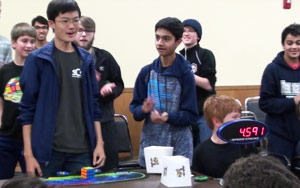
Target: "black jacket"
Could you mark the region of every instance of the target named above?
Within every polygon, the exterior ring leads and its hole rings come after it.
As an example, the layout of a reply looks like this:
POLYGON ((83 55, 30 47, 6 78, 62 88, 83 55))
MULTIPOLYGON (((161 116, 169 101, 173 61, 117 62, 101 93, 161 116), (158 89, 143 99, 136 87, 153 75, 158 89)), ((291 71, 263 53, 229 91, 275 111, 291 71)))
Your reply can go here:
POLYGON ((212 91, 208 91, 202 88, 197 86, 196 89, 198 105, 199 115, 203 115, 203 105, 206 99, 210 96, 216 94, 215 88, 216 78, 216 66, 215 59, 213 54, 210 50, 201 48, 198 44, 186 51, 183 48, 180 52, 192 65, 192 69, 193 73, 201 77, 207 78, 209 81, 212 88, 212 91))
POLYGON ((101 89, 104 85, 108 83, 112 83, 112 82, 116 84, 116 86, 113 90, 113 94, 108 96, 103 97, 100 95, 99 103, 103 115, 100 123, 107 122, 113 119, 114 113, 114 99, 121 95, 124 88, 124 84, 121 75, 121 71, 119 66, 113 56, 108 52, 102 49, 97 48, 93 47, 94 52, 95 56, 94 56, 96 72, 97 71, 101 74, 101 79, 99 83, 99 88, 101 89))

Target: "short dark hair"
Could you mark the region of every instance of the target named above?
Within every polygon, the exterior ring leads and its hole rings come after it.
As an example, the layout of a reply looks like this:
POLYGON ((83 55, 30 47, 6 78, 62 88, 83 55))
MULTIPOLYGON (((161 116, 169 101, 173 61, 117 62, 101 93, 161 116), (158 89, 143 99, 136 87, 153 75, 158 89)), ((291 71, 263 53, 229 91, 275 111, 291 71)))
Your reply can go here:
POLYGON ((80 19, 80 24, 84 27, 86 31, 91 32, 95 32, 96 26, 96 25, 93 19, 89 17, 85 16, 81 16, 80 19))
POLYGON ((39 179, 35 177, 23 176, 17 176, 5 182, 1 187, 2 188, 47 188, 47 185, 44 183, 39 179))
POLYGON ((72 0, 52 0, 48 5, 47 10, 47 14, 48 20, 49 20, 55 21, 55 19, 61 12, 62 14, 66 12, 77 11, 79 15, 79 17, 81 16, 81 12, 79 7, 76 1, 72 0))
POLYGON ((285 187, 294 188, 300 188, 300 182, 298 178, 285 166, 278 160, 273 157, 269 156, 257 155, 252 155, 246 158, 242 158, 233 163, 230 167, 226 172, 223 178, 224 182, 223 188, 262 188, 260 187, 267 188, 281 188, 285 187))
POLYGON ((300 25, 295 23, 293 24, 292 24, 285 28, 282 33, 281 42, 283 46, 284 44, 284 42, 288 34, 291 34, 293 36, 299 36, 300 34, 300 25))
POLYGON ((160 28, 165 29, 170 32, 174 35, 176 41, 183 37, 182 36, 184 29, 182 22, 178 19, 177 18, 167 17, 168 18, 164 18, 157 22, 155 26, 155 32, 160 28))
POLYGON ((20 37, 26 35, 28 35, 34 38, 36 38, 36 31, 30 24, 23 22, 17 24, 12 28, 11 33, 11 40, 17 41, 16 40, 20 37))
POLYGON ((38 16, 32 19, 31 25, 34 26, 35 23, 37 22, 41 24, 46 25, 48 26, 48 22, 47 19, 42 16, 38 15, 38 16))

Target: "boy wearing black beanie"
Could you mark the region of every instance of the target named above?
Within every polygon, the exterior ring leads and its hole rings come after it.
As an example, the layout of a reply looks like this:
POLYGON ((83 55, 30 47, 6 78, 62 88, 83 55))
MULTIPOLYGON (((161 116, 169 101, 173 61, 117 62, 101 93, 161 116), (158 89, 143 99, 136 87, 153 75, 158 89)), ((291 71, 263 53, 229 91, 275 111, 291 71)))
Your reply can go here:
POLYGON ((188 19, 183 21, 184 31, 182 36, 182 40, 185 46, 180 52, 191 64, 195 79, 199 114, 199 118, 196 124, 193 128, 194 146, 205 141, 211 136, 212 132, 208 127, 203 114, 203 105, 205 100, 210 96, 217 93, 215 91, 216 76, 215 59, 213 54, 210 50, 206 49, 200 47, 199 43, 201 39, 202 35, 202 28, 200 24, 197 20, 193 19, 188 19))

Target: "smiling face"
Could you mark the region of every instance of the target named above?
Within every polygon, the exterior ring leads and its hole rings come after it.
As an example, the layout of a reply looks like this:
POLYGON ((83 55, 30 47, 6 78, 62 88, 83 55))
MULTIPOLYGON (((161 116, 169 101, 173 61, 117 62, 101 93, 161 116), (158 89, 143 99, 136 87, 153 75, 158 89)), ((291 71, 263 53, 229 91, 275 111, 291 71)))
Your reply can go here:
POLYGON ((194 27, 189 26, 185 26, 184 29, 183 35, 182 36, 182 40, 184 44, 187 48, 189 48, 197 44, 199 39, 199 38, 196 31, 192 28, 194 27))
POLYGON ((290 34, 288 34, 285 39, 283 45, 284 53, 284 57, 285 61, 289 63, 298 62, 298 61, 300 54, 300 35, 294 36, 290 34))
POLYGON ((165 57, 170 56, 175 54, 175 51, 178 46, 181 42, 181 38, 176 41, 175 42, 175 38, 173 34, 167 30, 162 28, 158 28, 155 33, 155 44, 158 52, 160 56, 165 57))
POLYGON ((44 24, 40 23, 36 21, 37 22, 35 22, 33 27, 34 27, 37 33, 37 35, 36 39, 39 41, 45 41, 49 30, 48 26, 44 24))
POLYGON ((53 20, 49 20, 49 25, 53 30, 54 28, 55 38, 55 45, 67 44, 71 45, 71 41, 72 43, 74 41, 78 30, 79 24, 79 16, 78 11, 73 11, 69 12, 61 13, 55 18, 54 22, 53 20))
POLYGON ((28 35, 19 36, 17 40, 13 40, 11 41, 12 47, 15 50, 16 54, 22 58, 26 58, 35 48, 35 38, 28 35))
POLYGON ((90 49, 92 46, 94 39, 94 32, 87 31, 80 23, 79 28, 79 29, 75 38, 75 43, 81 47, 87 50, 91 50, 90 49))

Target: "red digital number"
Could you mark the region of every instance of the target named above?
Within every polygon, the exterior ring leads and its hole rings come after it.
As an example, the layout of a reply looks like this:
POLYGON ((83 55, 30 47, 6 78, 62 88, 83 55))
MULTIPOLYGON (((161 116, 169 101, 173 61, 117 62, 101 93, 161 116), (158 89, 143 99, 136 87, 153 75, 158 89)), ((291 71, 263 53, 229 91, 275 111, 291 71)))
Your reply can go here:
POLYGON ((245 129, 244 128, 240 128, 239 132, 241 133, 244 138, 245 136, 245 129))
POLYGON ((240 131, 239 131, 242 135, 244 137, 250 137, 252 132, 251 131, 251 127, 248 127, 244 128, 240 128, 240 131))
POLYGON ((244 136, 246 137, 250 137, 251 135, 251 127, 247 127, 246 129, 246 133, 248 133, 244 136))
MULTIPOLYGON (((258 136, 259 134, 259 127, 255 126, 257 127, 250 127, 240 128, 239 132, 240 132, 241 135, 242 133, 242 137, 247 137, 245 138, 252 136, 252 132, 254 135, 254 136, 258 136)), ((260 133, 260 136, 263 136, 264 134, 265 129, 263 126, 260 133)))
POLYGON ((254 127, 253 126, 252 131, 255 135, 256 137, 258 134, 258 127, 254 127))
POLYGON ((264 133, 264 127, 262 127, 261 134, 263 137, 264 133))

